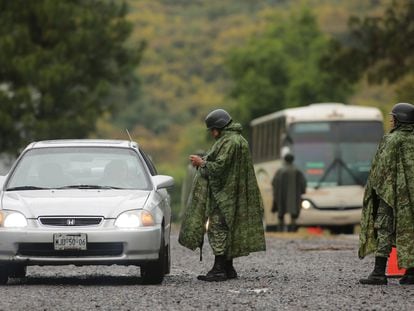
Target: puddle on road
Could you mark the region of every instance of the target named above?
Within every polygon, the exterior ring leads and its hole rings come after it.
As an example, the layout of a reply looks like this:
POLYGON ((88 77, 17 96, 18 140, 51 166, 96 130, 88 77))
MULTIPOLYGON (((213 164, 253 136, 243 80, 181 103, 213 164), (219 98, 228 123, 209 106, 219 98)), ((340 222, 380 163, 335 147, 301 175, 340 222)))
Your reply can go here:
POLYGON ((265 293, 270 290, 268 289, 270 288, 259 288, 255 289, 249 289, 233 290, 229 290, 227 291, 234 294, 249 293, 260 294, 265 293))

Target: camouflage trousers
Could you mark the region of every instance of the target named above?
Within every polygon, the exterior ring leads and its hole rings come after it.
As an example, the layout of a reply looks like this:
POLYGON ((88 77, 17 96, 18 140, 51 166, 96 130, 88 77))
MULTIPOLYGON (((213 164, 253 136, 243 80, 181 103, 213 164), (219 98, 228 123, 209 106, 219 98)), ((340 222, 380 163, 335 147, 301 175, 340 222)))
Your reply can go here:
POLYGON ((226 255, 229 230, 224 218, 222 214, 216 205, 212 210, 209 217, 209 221, 207 233, 210 246, 215 256, 226 255))
POLYGON ((377 248, 374 256, 380 257, 384 257, 388 258, 389 254, 391 253, 392 247, 395 243, 394 210, 389 206, 381 199, 378 209, 374 225, 377 233, 376 241, 377 239, 377 248))

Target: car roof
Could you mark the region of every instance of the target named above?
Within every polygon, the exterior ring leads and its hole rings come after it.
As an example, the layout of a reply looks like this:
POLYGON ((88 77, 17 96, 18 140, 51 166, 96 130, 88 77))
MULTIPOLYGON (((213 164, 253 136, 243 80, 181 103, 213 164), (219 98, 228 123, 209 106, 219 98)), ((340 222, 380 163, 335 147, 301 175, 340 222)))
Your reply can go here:
POLYGON ((125 148, 129 148, 138 149, 138 144, 135 142, 126 140, 106 139, 58 139, 54 140, 50 140, 38 141, 30 143, 24 150, 31 149, 39 148, 62 147, 106 147, 125 148))

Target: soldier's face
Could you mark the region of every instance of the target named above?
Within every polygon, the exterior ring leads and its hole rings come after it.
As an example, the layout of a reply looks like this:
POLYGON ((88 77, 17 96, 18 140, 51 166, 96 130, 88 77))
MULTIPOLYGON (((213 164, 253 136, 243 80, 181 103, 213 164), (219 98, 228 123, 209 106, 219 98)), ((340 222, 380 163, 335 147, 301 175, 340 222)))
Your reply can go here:
POLYGON ((220 133, 218 130, 213 128, 212 130, 211 128, 211 134, 213 137, 213 138, 217 139, 219 137, 220 133))
POLYGON ((392 130, 395 126, 395 120, 393 115, 390 115, 390 120, 389 118, 390 122, 390 127, 392 130))

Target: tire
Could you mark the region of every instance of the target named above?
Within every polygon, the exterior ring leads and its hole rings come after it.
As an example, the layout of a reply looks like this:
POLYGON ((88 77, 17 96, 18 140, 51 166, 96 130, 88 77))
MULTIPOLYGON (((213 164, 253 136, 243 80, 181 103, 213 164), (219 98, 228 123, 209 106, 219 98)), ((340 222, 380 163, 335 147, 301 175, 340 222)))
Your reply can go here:
POLYGON ((354 225, 345 225, 343 226, 334 226, 329 228, 331 234, 353 234, 354 232, 354 225))
POLYGON ((353 234, 354 232, 354 225, 346 225, 342 227, 342 233, 345 234, 353 234))
MULTIPOLYGON (((171 252, 170 241, 167 242, 169 242, 167 246, 165 246, 166 250, 165 263, 165 274, 170 274, 171 268, 171 252)), ((171 225, 170 228, 169 236, 171 236, 171 225)))
POLYGON ((9 277, 14 278, 22 278, 26 277, 27 267, 23 265, 16 265, 12 267, 10 272, 9 277))
POLYGON ((159 284, 163 281, 166 269, 166 263, 167 257, 165 243, 164 232, 164 228, 162 228, 159 256, 158 260, 144 264, 141 268, 141 277, 143 284, 159 284))
POLYGON ((170 243, 166 246, 165 247, 166 251, 165 260, 165 274, 170 274, 171 268, 171 262, 170 243))
POLYGON ((9 267, 6 265, 0 265, 0 285, 4 285, 7 284, 9 275, 9 267))

